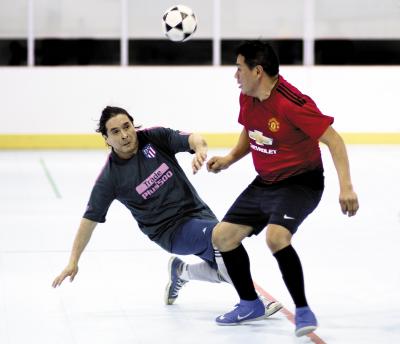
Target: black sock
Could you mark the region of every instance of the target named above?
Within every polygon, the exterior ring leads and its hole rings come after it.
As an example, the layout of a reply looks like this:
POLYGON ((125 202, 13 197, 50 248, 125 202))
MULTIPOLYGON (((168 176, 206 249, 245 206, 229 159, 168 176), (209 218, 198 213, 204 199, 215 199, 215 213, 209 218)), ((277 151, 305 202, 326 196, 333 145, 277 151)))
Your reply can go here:
POLYGON ((274 255, 277 261, 282 274, 283 279, 290 294, 297 308, 298 307, 303 307, 308 305, 306 300, 305 293, 303 273, 301 262, 296 252, 293 247, 290 245, 275 253, 274 255))
POLYGON ((258 298, 257 294, 255 290, 251 275, 250 268, 250 263, 249 258, 247 252, 241 243, 237 248, 231 251, 225 252, 220 252, 224 261, 227 271, 237 292, 238 292, 240 299, 249 301, 254 300, 258 298))

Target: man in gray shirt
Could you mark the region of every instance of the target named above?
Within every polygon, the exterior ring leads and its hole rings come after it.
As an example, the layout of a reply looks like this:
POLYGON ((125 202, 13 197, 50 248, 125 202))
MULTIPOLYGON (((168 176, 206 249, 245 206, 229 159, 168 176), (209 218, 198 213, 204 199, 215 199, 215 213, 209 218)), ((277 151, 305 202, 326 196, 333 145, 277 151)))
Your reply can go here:
MULTIPOLYGON (((89 241, 97 223, 104 223, 110 204, 116 199, 129 209, 144 234, 168 252, 183 255, 193 254, 198 256, 204 261, 198 264, 186 264, 177 257, 172 257, 169 262, 169 281, 166 288, 165 297, 165 304, 173 304, 182 286, 189 280, 202 280, 216 283, 223 282, 231 282, 219 252, 214 250, 212 242, 212 232, 218 220, 211 210, 199 196, 176 160, 175 153, 188 151, 195 154, 192 164, 193 173, 197 173, 205 161, 207 153, 207 144, 199 134, 189 134, 162 127, 142 130, 135 128, 133 119, 125 109, 107 106, 103 111, 97 132, 101 133, 106 142, 111 148, 111 152, 92 190, 88 204, 75 238, 68 265, 53 282, 53 287, 58 287, 68 275, 72 282, 78 271, 78 260, 89 241)), ((260 319, 270 316, 282 307, 279 302, 265 302, 265 313, 260 319)))

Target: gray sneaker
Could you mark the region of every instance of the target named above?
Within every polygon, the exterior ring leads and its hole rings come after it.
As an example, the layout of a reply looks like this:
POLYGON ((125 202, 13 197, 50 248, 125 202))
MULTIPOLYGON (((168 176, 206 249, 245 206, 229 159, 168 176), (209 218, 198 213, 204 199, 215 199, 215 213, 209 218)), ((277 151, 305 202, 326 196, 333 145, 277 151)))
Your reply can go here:
POLYGON ((272 301, 270 300, 258 293, 259 298, 263 303, 265 307, 265 317, 268 317, 274 314, 283 308, 283 306, 280 302, 276 301, 272 301))
POLYGON ((165 294, 164 299, 166 305, 172 305, 177 298, 180 290, 188 281, 184 280, 179 277, 185 264, 182 260, 177 257, 171 257, 168 264, 168 270, 169 280, 165 290, 165 294))
POLYGON ((283 308, 282 304, 280 302, 276 301, 272 301, 265 305, 265 313, 266 317, 270 317, 271 316, 283 308))

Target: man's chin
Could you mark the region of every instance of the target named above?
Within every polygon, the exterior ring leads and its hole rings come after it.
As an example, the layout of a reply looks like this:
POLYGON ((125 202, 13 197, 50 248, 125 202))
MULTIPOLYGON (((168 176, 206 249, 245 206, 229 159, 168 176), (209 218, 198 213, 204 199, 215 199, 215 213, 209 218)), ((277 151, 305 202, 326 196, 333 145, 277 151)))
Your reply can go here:
POLYGON ((125 146, 123 146, 122 149, 122 151, 126 153, 130 153, 134 151, 134 147, 129 145, 125 146))
POLYGON ((121 147, 121 150, 125 153, 129 153, 127 154, 134 153, 135 153, 136 149, 135 143, 134 145, 132 142, 128 144, 121 147))

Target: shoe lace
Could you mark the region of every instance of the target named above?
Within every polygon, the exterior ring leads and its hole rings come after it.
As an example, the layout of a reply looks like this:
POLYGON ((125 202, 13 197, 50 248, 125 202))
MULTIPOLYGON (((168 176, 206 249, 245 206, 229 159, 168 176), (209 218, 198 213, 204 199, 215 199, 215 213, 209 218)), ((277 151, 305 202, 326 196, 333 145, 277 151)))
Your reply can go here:
POLYGON ((172 294, 174 295, 172 296, 176 296, 181 288, 182 288, 185 283, 186 283, 188 282, 180 278, 177 278, 177 279, 174 286, 172 294))

